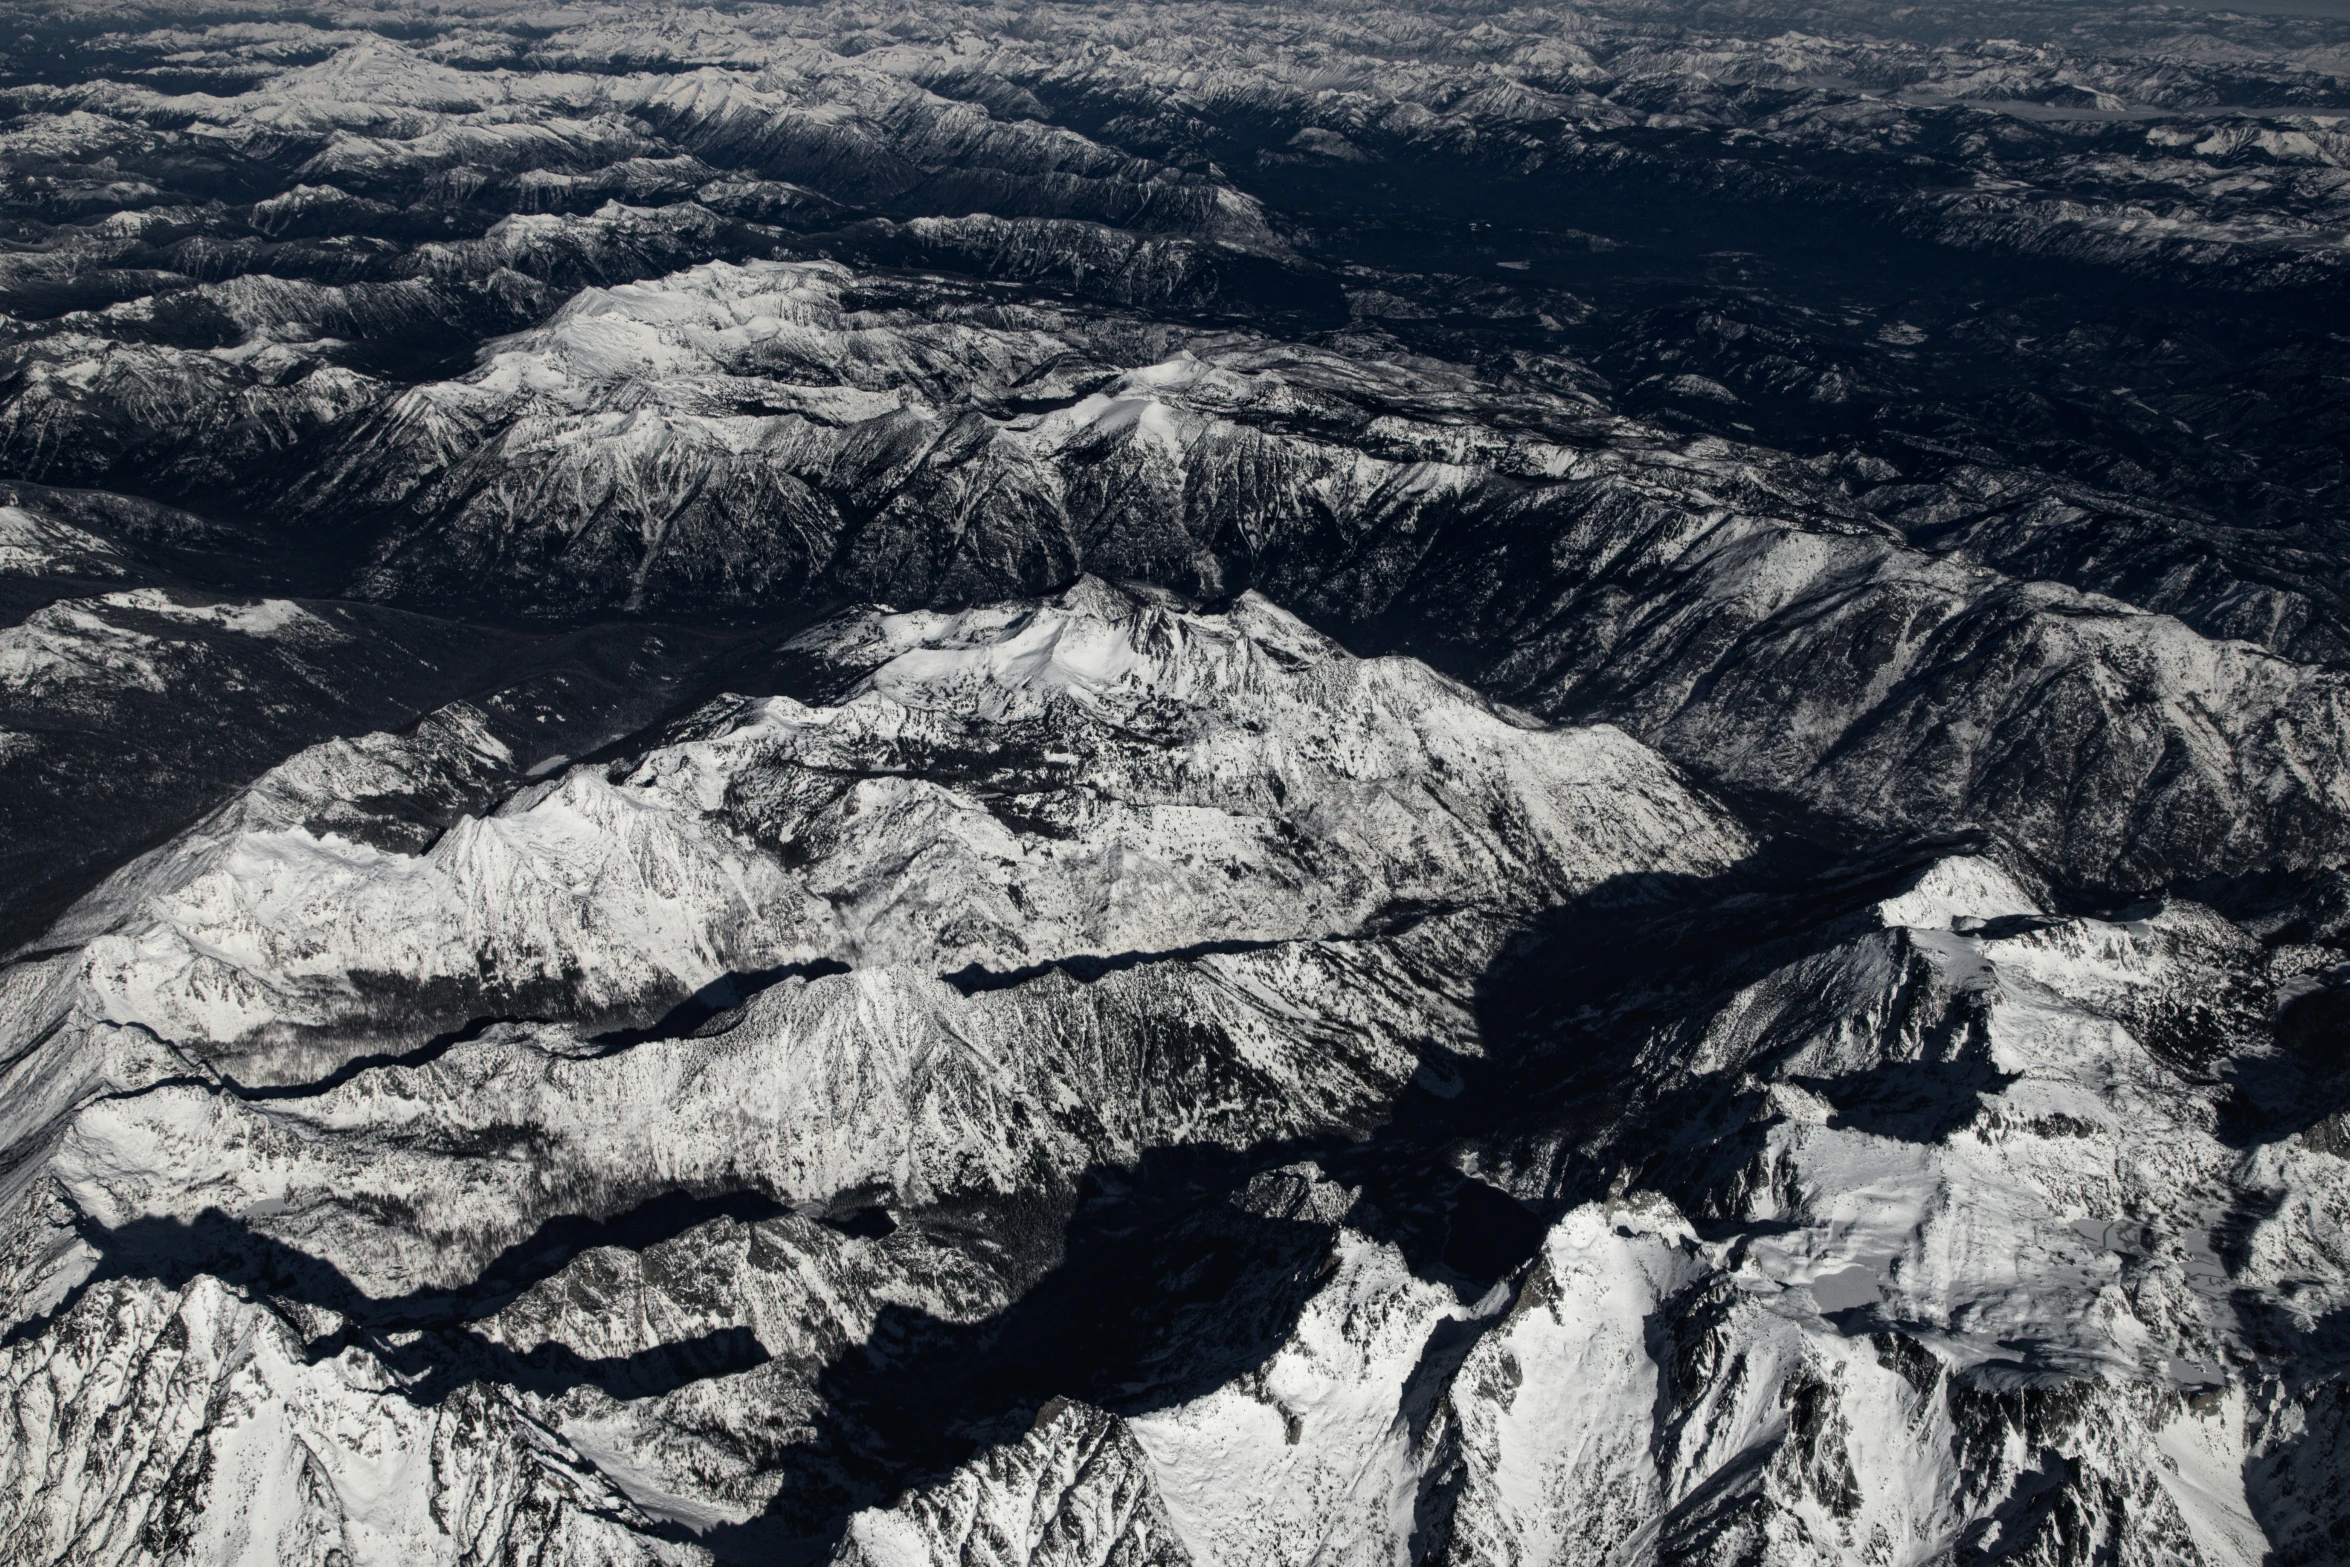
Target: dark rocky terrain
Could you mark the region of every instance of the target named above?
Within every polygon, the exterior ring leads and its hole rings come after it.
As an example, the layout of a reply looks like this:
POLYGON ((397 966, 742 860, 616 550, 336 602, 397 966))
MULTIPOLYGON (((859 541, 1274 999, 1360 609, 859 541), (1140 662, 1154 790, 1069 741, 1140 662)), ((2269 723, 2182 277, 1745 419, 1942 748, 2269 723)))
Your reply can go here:
POLYGON ((811 1562, 917 1564, 2335 1563, 2350 1556, 2350 21, 2153 6, 932 4, 75 4, 0 16, 0 1347, 0 1563, 811 1562))

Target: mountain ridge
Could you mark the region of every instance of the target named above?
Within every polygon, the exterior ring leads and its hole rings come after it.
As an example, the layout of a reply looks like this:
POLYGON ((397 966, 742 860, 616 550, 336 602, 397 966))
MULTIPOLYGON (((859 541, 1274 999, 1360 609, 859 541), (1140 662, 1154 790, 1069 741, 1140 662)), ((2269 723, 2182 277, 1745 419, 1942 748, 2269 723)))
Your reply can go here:
POLYGON ((2350 602, 2342 591, 2346 33, 2338 20, 2148 8, 1608 0, 1579 5, 568 4, 8 4, 0 61, 0 1554, 4 1567, 831 1564, 835 1567, 1809 1567, 2320 1567, 2350 1552, 2350 1067, 2350 602))

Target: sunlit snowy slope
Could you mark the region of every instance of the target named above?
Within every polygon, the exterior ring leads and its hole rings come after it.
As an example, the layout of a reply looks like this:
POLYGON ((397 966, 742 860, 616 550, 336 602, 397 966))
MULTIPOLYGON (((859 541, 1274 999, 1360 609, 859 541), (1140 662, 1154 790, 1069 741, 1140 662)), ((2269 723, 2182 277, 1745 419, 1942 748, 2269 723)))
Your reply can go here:
POLYGON ((0 1567, 1799 1567, 2316 1567, 2350 1561, 2350 224, 2350 23, 2162 7, 1695 4, 641 4, 0 4, 0 1567))

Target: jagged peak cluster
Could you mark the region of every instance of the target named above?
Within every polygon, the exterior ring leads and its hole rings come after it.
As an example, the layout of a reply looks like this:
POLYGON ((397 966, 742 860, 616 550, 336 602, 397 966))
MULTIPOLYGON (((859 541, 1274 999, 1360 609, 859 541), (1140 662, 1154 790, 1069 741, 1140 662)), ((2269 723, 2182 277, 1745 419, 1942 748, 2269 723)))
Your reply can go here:
POLYGON ((321 1031, 413 1040, 474 1013, 547 1007, 617 1015, 671 1003, 724 976, 827 961, 1009 972, 1065 958, 1351 936, 1406 911, 1521 908, 1536 889, 1586 888, 1612 876, 1722 865, 1747 838, 1655 756, 1614 730, 1550 731, 1406 660, 1359 661, 1259 597, 1213 615, 1087 578, 1057 600, 951 615, 867 611, 805 635, 784 651, 858 672, 841 702, 813 707, 787 696, 721 699, 639 754, 513 781, 511 753, 470 709, 447 709, 408 735, 332 742, 295 758, 185 837, 128 868, 57 927, 100 1015, 203 1051, 301 1036, 328 1050, 321 1031), (450 1004, 380 1015, 369 974, 409 975, 449 988, 450 1004), (422 798, 471 807, 422 845, 382 806, 422 798))
POLYGON ((0 1518, 0 1567, 847 1566, 2320 1567, 2350 1540, 2350 718, 2342 270, 2350 31, 2309 15, 1626 0, 1575 6, 902 4, 0 5, 0 1518))

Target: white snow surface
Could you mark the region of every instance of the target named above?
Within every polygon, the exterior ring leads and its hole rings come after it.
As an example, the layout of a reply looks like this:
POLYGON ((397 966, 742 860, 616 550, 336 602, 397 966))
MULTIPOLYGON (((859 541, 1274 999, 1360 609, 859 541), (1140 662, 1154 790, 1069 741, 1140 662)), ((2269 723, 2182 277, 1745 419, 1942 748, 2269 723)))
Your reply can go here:
MULTIPOLYGON (((949 616, 865 614, 809 634, 809 654, 876 667, 840 703, 815 708, 784 697, 721 700, 629 764, 570 768, 454 825, 421 855, 384 850, 252 802, 296 787, 284 774, 120 875, 64 918, 57 937, 83 942, 88 1009, 199 1051, 361 1035, 382 1027, 362 986, 370 973, 455 990, 473 1013, 531 1009, 549 996, 590 1015, 685 995, 729 973, 814 961, 1007 971, 1067 957, 1344 936, 1391 908, 1509 907, 1635 872, 1719 867, 1743 850, 1742 832, 1650 752, 1612 729, 1552 730, 1506 714, 1409 660, 1356 660, 1258 597, 1211 616, 1086 580, 1056 600, 949 616), (995 777, 963 785, 922 775, 923 759, 952 751, 991 756, 995 777)), ((344 752, 337 741, 290 765, 307 777, 344 752)))
MULTIPOLYGON (((1246 1150, 1375 1137, 1410 1083, 1485 1054, 1482 977, 1525 921, 1565 900, 1721 875, 1749 846, 1732 821, 1626 736, 1539 726, 1405 660, 1358 660, 1259 598, 1214 613, 1088 579, 1061 596, 949 614, 868 609, 822 624, 793 647, 829 698, 725 697, 623 759, 529 780, 471 711, 305 752, 71 912, 43 958, 7 970, 5 1309, 0 1391, 21 1441, 0 1477, 10 1561, 146 1561, 164 1529, 197 1561, 677 1560, 802 1504, 805 1473, 773 1465, 828 1418, 828 1371, 904 1314, 975 1327, 1016 1304, 1035 1267, 934 1215, 1013 1212, 1178 1147, 1246 1150), (782 1215, 712 1215, 661 1239, 528 1257, 549 1221, 624 1215, 679 1194, 756 1192, 782 1215), (503 778, 509 794, 414 854, 367 842, 368 800, 503 778), (648 1394, 590 1376, 490 1375, 499 1355, 616 1368, 715 1339, 759 1354, 648 1394), (278 1260, 235 1281, 148 1261, 209 1233, 278 1260), (456 990, 455 1016, 388 1022, 370 996, 456 990), (498 1022, 388 1057, 518 996, 565 1018, 498 1022), (466 1303, 463 1334, 398 1326, 466 1303), (700 989, 683 1020, 611 1033, 700 989), (484 1269, 520 1267, 511 1289, 468 1297, 484 1269), (834 1226, 872 1210, 897 1217, 886 1235, 834 1226)), ((1919 864, 1628 1055, 1614 1122, 1712 1174, 1686 1212, 1627 1161, 1605 1199, 1554 1202, 1551 1171, 1616 1148, 1607 1125, 1453 1157, 1549 1221, 1524 1264, 1475 1281, 1384 1233, 1377 1205, 1307 1155, 1235 1192, 1234 1221, 1326 1237, 1264 1359, 1237 1374, 1113 1408, 1062 1400, 936 1480, 852 1512, 832 1545, 838 1562, 1406 1563, 1438 1526, 1463 1561, 1927 1563, 2071 1530, 2133 1562, 2251 1563, 2302 1528, 2334 1416, 2262 1376, 2264 1337, 2350 1307, 2350 1181, 2324 1127, 2246 1145, 2199 1050, 2269 1061, 2274 996, 2257 941, 2186 902, 2103 920, 2053 913, 1986 854, 1919 864)))
MULTIPOLYGON (((2190 905, 2125 925, 2043 915, 1997 867, 1964 856, 1927 865, 1882 909, 1883 932, 1857 931, 1733 1000, 1682 1072, 1743 1073, 1766 1089, 1751 1177, 1720 1215, 1696 1225, 1663 1196, 1634 1189, 1567 1211, 1523 1271, 1482 1299, 1414 1271, 1395 1248, 1340 1224, 1316 1291, 1270 1359, 1205 1397, 1127 1415, 1161 1509, 1195 1562, 1406 1564, 1440 1493, 1459 1560, 1612 1564, 1731 1555, 1770 1562, 1947 1562, 1957 1550, 2049 1542, 2007 1499, 2055 1484, 2079 1537, 2106 1541, 2124 1562, 2267 1562, 2291 1508, 2272 1487, 2316 1422, 2230 1374, 2259 1353, 2241 1330, 2243 1292, 2318 1293, 2293 1308, 2323 1314, 2340 1295, 2339 1240, 2288 1253, 2313 1212, 2350 1212, 2340 1160, 2286 1141, 2257 1154, 2258 1180, 2291 1194, 2253 1230, 2249 1262, 2224 1271, 2211 1261, 2212 1225, 2244 1163, 2215 1133, 2214 1099, 2139 1042, 2171 997, 2200 991, 2246 938, 2190 905), (1998 1069, 1957 1087, 1941 1129, 1848 1126, 1829 1100, 1856 1074, 1932 1062, 1937 1051, 1998 1069), (1971 1039, 1935 1040, 1938 1007, 1980 1020, 1971 1039), (1829 1298, 1822 1285, 1858 1271, 1871 1285, 1829 1298)), ((955 1560, 951 1536, 909 1532, 903 1505, 892 1524, 893 1560, 955 1560)), ((1322 1184, 1312 1205, 1338 1223, 1354 1195, 1322 1184)))
MULTIPOLYGON (((909 1319, 982 1330, 1052 1263, 1018 1251, 1084 1189, 1177 1149, 1273 1160, 1227 1206, 1314 1241, 1259 1364, 1045 1401, 948 1469, 834 1518, 838 1567, 1142 1567, 1450 1563, 2293 1564, 2339 1560, 2350 1424, 2335 1368, 2350 1301, 2350 1121, 2326 1049, 2285 1026, 2339 977, 2185 900, 2071 914, 1996 850, 1950 856, 1669 995, 1563 1014, 1534 1042, 1608 1067, 1600 1114, 1515 1102, 1509 1137, 1442 1147, 1456 1174, 1522 1202, 1540 1240, 1497 1278, 1461 1274, 1352 1184, 1413 1084, 1478 1093, 1497 964, 1558 905, 1709 880, 1754 847, 1732 818, 1624 732, 1542 726, 1405 660, 1358 660, 1252 593, 1218 614, 1088 578, 1053 600, 837 618, 787 650, 837 676, 821 696, 727 696, 613 764, 520 766, 471 709, 310 748, 83 900, 0 983, 0 1564, 692 1563, 804 1501, 835 1375, 909 1319), (565 1249, 560 1226, 742 1194, 780 1208, 565 1249), (383 847, 380 800, 497 793, 418 851, 383 847), (759 1351, 667 1385, 639 1366, 713 1339, 759 1351)), ((859 276, 830 263, 718 263, 584 293, 453 380, 398 392, 331 361, 335 312, 429 306, 436 287, 538 288, 509 265, 707 232, 750 182, 700 162, 790 142, 842 168, 981 171, 1084 210, 1104 192, 1149 234, 1281 262, 1287 245, 1220 170, 1191 175, 1046 123, 1033 90, 1136 109, 1142 135, 1210 116, 1297 127, 1272 156, 1360 162, 1653 128, 1785 148, 1897 146, 1919 123, 2050 124, 2076 99, 2147 157, 2072 131, 1905 210, 1919 235, 2031 254, 2326 277, 2349 226, 2340 117, 2223 107, 2209 86, 2248 65, 2330 92, 2339 48, 2268 60, 2211 31, 2147 47, 1713 35, 1543 7, 1458 26, 1376 7, 1048 12, 1015 29, 836 5, 684 12, 586 3, 512 33, 494 6, 402 43, 328 18, 171 16, 180 62, 251 90, 174 93, 169 78, 19 84, 0 162, 84 164, 134 144, 197 162, 301 166, 255 227, 383 206, 339 187, 494 176, 588 212, 516 215, 376 293, 249 276, 193 287, 245 340, 172 347, 151 297, 22 329, 13 451, 175 428, 231 467, 302 431, 367 426, 303 493, 433 519, 365 584, 387 594, 507 547, 512 520, 596 515, 634 551, 633 610, 659 567, 829 554, 840 534, 801 478, 861 458, 889 484, 956 431, 981 453, 904 506, 940 534, 940 600, 979 562, 1023 581, 1066 581, 1073 517, 1131 527, 1131 558, 1223 591, 1178 502, 1259 458, 1280 475, 1210 515, 1262 545, 1297 511, 1389 548, 1477 483, 1583 488, 1554 534, 1573 575, 1642 574, 1651 614, 1584 601, 1552 616, 1606 650, 1529 645, 1507 678, 1543 701, 1603 669, 1637 732, 1722 778, 1922 831, 1998 805, 2000 832, 2082 877, 2337 862, 2350 803, 2350 710, 2339 670, 1815 517, 1758 456, 1431 366, 1205 330, 1133 336, 1088 305, 866 310, 859 276), (776 534, 745 544, 681 503, 749 473, 776 534), (1382 411, 1338 440, 1299 434, 1373 385, 1382 411), (2063 708, 2076 731, 2036 749, 2038 715, 2063 708)), ((301 605, 135 590, 48 606, 0 633, 0 689, 35 700, 172 691, 188 646, 225 637, 316 649, 344 635, 301 605)), ((0 572, 122 579, 124 557, 96 534, 0 506, 0 572)), ((186 215, 159 207, 59 229, 61 248, 159 246, 186 215)), ((11 280, 48 277, 46 245, 0 258, 11 280)), ((1694 373, 1660 385, 1725 407, 1737 394, 1694 373)))

